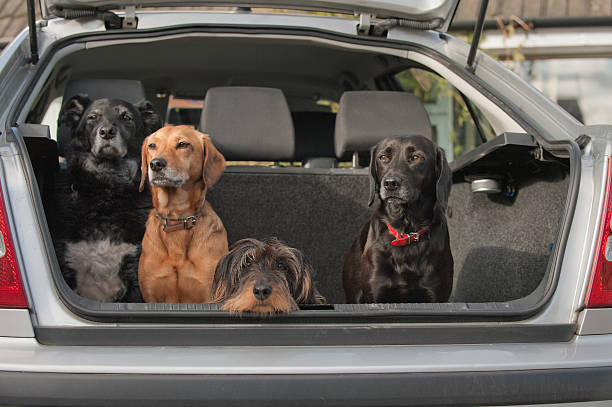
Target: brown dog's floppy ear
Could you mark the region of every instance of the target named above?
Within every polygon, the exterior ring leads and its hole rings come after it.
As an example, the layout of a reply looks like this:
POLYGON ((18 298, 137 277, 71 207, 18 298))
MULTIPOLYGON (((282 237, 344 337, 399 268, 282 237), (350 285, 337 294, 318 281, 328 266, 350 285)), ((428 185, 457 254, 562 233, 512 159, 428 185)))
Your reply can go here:
POLYGON ((224 157, 214 146, 209 136, 202 133, 204 149, 203 178, 207 188, 211 188, 220 178, 226 166, 226 161, 224 157))
POLYGON ((376 153, 378 144, 371 148, 370 156, 369 175, 370 185, 368 206, 372 205, 375 199, 378 192, 377 178, 376 157, 376 153))
POLYGON ((144 188, 145 183, 147 179, 148 169, 147 150, 148 140, 148 136, 143 142, 141 152, 141 180, 139 188, 139 191, 142 192, 144 188))
POLYGON ((452 184, 452 174, 446 158, 444 150, 439 147, 436 147, 436 173, 437 177, 436 186, 436 207, 439 207, 443 214, 446 212, 452 184))

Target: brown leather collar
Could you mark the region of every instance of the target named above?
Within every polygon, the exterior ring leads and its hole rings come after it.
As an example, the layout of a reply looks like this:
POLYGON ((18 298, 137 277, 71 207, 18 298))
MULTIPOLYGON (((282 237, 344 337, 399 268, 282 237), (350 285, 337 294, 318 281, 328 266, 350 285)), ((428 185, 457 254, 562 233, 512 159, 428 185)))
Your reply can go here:
POLYGON ((192 228, 196 225, 197 219, 201 213, 199 212, 193 215, 183 218, 166 218, 162 216, 156 212, 156 216, 163 221, 163 231, 167 232, 171 232, 181 230, 188 230, 192 228))

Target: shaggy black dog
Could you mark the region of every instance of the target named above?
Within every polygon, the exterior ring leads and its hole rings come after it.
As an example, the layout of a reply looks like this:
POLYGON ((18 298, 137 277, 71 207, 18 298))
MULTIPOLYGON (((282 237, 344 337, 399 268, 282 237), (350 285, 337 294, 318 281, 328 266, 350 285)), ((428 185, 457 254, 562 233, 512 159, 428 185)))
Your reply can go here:
POLYGON ((452 175, 443 151, 426 137, 417 135, 385 138, 372 148, 370 166, 370 205, 376 201, 380 204, 354 241, 346 257, 343 272, 343 282, 347 303, 446 302, 451 294, 453 278, 453 262, 445 213, 452 182, 452 175))
POLYGON ((222 309, 235 312, 249 312, 261 315, 269 315, 279 312, 289 312, 298 310, 298 304, 321 304, 325 300, 319 293, 312 278, 313 272, 312 267, 304 255, 299 250, 289 247, 273 237, 262 241, 254 239, 243 239, 237 242, 230 248, 230 252, 219 261, 215 273, 212 290, 212 303, 222 303, 222 309))
POLYGON ((135 105, 118 99, 100 99, 92 101, 85 95, 75 95, 63 105, 58 122, 58 126, 66 126, 71 129, 71 144, 66 152, 67 172, 64 182, 56 191, 56 204, 60 215, 55 226, 54 238, 62 272, 67 283, 81 296, 103 302, 142 302, 137 280, 138 258, 147 214, 150 209, 151 197, 138 192, 140 176, 140 149, 143 139, 162 125, 150 102, 143 101, 135 105))

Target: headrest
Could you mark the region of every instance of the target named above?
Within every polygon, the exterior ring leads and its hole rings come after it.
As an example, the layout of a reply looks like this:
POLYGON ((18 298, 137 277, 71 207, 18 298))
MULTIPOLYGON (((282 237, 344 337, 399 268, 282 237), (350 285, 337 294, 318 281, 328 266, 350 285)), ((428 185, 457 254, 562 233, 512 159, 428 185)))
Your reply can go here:
POLYGON ((140 81, 136 80, 110 79, 80 79, 70 81, 66 86, 64 93, 64 101, 77 94, 82 93, 87 94, 92 101, 100 98, 119 99, 132 103, 136 103, 146 99, 144 87, 140 81))
POLYGON ((344 93, 340 99, 335 128, 335 155, 340 158, 347 152, 360 152, 367 151, 380 140, 387 136, 404 135, 421 135, 432 139, 432 130, 428 115, 421 101, 414 95, 404 92, 382 91, 349 91, 344 93))
POLYGON ((200 125, 202 131, 210 135, 215 145, 228 161, 251 160, 270 161, 293 160, 295 146, 293 125, 289 108, 283 93, 280 89, 256 87, 215 87, 208 90, 205 98, 200 125))

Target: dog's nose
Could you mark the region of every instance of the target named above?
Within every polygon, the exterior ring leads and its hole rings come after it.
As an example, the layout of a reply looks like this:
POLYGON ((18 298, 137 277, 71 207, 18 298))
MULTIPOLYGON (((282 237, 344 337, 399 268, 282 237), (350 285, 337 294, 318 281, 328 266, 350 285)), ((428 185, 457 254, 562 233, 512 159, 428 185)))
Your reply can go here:
POLYGON ((385 190, 390 191, 394 191, 400 187, 401 183, 401 179, 397 177, 391 176, 384 178, 383 183, 385 190))
POLYGON ((266 299, 271 295, 272 291, 272 287, 267 284, 259 283, 254 285, 253 292, 254 296, 258 299, 262 301, 266 299))
POLYGON ((98 131, 99 136, 103 139, 108 140, 112 139, 116 136, 117 130, 114 126, 103 126, 105 127, 101 127, 98 131))
POLYGON ((151 170, 157 172, 161 170, 167 166, 167 163, 165 159, 161 158, 156 158, 152 160, 151 159, 150 166, 151 170))

